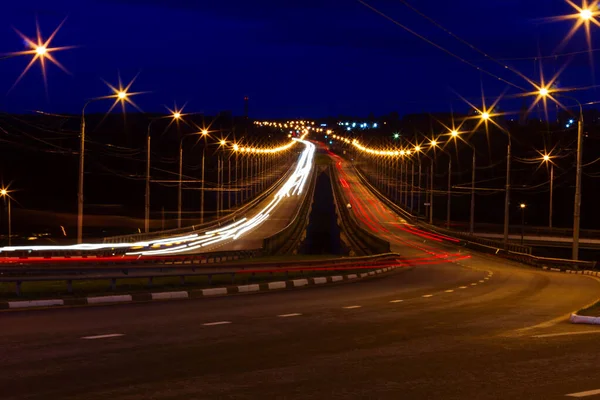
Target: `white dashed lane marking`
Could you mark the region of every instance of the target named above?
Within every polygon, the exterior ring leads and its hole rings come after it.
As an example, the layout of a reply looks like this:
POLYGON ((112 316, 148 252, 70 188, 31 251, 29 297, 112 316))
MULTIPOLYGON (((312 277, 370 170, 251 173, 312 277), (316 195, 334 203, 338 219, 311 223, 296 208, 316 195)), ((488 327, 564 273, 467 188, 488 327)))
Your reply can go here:
POLYGON ((112 334, 107 334, 101 335, 89 336, 81 337, 81 339, 90 340, 98 339, 102 339, 118 337, 124 336, 124 334, 118 333, 114 333, 112 334))
POLYGON ((431 294, 426 294, 428 295, 424 295, 421 297, 426 298, 433 297, 433 295, 431 294))
POLYGON ((478 284, 476 283, 471 283, 471 286, 475 286, 478 284))
POLYGON ((459 287, 459 289, 465 289, 468 287, 466 286, 463 286, 459 287))
POLYGON ((299 313, 291 313, 289 314, 281 314, 277 316, 279 317, 284 318, 291 317, 300 316, 303 314, 299 313))
POLYGON ((202 325, 207 326, 212 326, 221 325, 230 324, 233 322, 229 321, 219 321, 215 322, 211 322, 202 324, 202 325))
POLYGON ((352 309, 361 308, 361 306, 359 305, 355 305, 351 306, 347 306, 343 307, 345 309, 352 309))
POLYGON ((400 299, 396 300, 393 300, 389 302, 391 303, 399 303, 404 301, 400 299))
POLYGON ((451 293, 455 291, 452 289, 447 290, 445 292, 447 293, 451 293))

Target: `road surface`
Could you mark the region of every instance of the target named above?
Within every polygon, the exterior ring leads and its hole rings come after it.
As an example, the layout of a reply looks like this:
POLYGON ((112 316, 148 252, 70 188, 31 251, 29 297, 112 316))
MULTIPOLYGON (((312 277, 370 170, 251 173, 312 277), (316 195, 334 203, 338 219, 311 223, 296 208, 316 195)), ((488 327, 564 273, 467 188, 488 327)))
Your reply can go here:
POLYGON ((1 313, 0 348, 2 399, 296 399, 562 399, 568 394, 586 392, 588 399, 600 398, 599 364, 596 351, 600 328, 571 325, 562 320, 568 313, 600 298, 600 285, 596 279, 586 276, 546 272, 477 254, 459 253, 451 242, 431 240, 402 230, 403 224, 355 180, 351 170, 341 165, 356 201, 366 208, 363 217, 381 234, 393 240, 393 248, 414 265, 385 276, 321 288, 314 287, 285 292, 159 303, 1 313))

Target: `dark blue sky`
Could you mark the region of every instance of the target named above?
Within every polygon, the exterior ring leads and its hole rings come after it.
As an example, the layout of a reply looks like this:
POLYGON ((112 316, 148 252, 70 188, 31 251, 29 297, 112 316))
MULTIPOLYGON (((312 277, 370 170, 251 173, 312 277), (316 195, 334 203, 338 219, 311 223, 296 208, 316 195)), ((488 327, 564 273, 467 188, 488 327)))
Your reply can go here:
MULTIPOLYGON (((116 83, 118 70, 125 82, 140 73, 133 90, 152 92, 137 97, 136 101, 144 111, 162 111, 164 105, 188 103, 187 112, 229 110, 241 115, 244 95, 250 96, 251 117, 316 117, 341 114, 367 115, 371 113, 438 111, 460 108, 454 90, 469 98, 479 96, 481 83, 489 96, 501 93, 506 86, 420 40, 353 0, 212 0, 126 0, 120 1, 28 0, 3 2, 0 15, 0 53, 23 50, 24 44, 12 27, 34 37, 36 16, 46 37, 67 16, 67 21, 53 43, 58 46, 76 45, 76 49, 54 54, 73 75, 69 75, 52 65, 48 68, 49 88, 47 98, 38 66, 34 67, 12 91, 6 94, 29 59, 25 57, 0 60, 0 108, 10 112, 25 112, 38 109, 53 112, 78 112, 86 99, 109 94, 101 78, 116 83)), ((410 1, 411 4, 455 33, 497 58, 519 58, 552 53, 573 22, 546 22, 542 18, 570 13, 572 9, 563 0, 410 1)), ((453 52, 519 85, 526 86, 526 82, 482 57, 417 15, 397 0, 371 0, 370 4, 453 52)), ((560 83, 569 86, 584 86, 593 84, 587 54, 573 58, 560 83)), ((510 62, 531 78, 537 74, 532 60, 510 62)), ((584 36, 579 33, 562 52, 586 49, 584 36)), ((548 59, 544 67, 548 76, 567 59, 548 59)), ((109 107, 109 103, 95 103, 90 110, 101 112, 109 107)), ((594 100, 595 91, 580 94, 581 100, 594 100)), ((506 103, 503 107, 519 109, 520 101, 506 103)))

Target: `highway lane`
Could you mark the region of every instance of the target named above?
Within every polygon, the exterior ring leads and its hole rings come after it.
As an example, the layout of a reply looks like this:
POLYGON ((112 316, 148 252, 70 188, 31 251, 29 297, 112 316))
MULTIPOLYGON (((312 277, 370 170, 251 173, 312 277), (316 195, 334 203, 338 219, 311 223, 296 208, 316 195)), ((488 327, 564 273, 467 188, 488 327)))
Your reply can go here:
POLYGON ((600 297, 600 283, 590 277, 546 272, 485 256, 461 253, 466 258, 450 257, 458 251, 451 243, 437 241, 406 232, 385 217, 387 211, 353 178, 351 170, 342 165, 356 200, 368 205, 373 228, 395 240, 394 246, 414 265, 388 275, 354 283, 275 293, 159 303, 0 313, 0 385, 3 399, 190 399, 336 398, 479 399, 559 399, 568 394, 600 389, 596 348, 600 333, 595 327, 570 325, 555 319, 600 297), (423 257, 434 258, 436 262, 423 262, 423 257))

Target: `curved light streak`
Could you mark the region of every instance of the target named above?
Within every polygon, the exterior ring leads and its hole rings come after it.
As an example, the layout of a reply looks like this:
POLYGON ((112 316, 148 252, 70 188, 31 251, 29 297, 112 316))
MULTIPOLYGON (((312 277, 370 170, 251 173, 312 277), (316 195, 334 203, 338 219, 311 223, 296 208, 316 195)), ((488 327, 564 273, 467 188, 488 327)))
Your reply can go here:
POLYGON ((55 245, 45 246, 9 246, 0 248, 0 252, 25 251, 58 251, 80 250, 84 251, 103 250, 146 248, 142 250, 130 251, 125 255, 165 255, 191 251, 199 248, 208 246, 228 240, 237 240, 267 220, 283 198, 302 194, 305 184, 312 169, 315 149, 315 145, 302 139, 293 139, 307 146, 300 156, 294 171, 290 177, 274 196, 270 203, 250 219, 244 218, 219 228, 204 232, 153 240, 149 240, 131 243, 90 243, 62 246, 55 245), (176 246, 168 248, 150 249, 154 246, 168 246, 176 244, 176 246))

